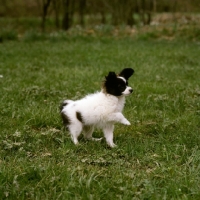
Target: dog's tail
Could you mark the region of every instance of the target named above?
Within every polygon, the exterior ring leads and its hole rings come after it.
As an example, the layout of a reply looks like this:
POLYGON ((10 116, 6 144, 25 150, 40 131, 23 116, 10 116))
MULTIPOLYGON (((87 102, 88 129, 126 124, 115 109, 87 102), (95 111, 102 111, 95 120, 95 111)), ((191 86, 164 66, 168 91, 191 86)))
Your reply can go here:
POLYGON ((68 104, 74 102, 71 100, 65 100, 60 104, 59 109, 60 107, 60 113, 62 111, 64 107, 68 105, 68 104))

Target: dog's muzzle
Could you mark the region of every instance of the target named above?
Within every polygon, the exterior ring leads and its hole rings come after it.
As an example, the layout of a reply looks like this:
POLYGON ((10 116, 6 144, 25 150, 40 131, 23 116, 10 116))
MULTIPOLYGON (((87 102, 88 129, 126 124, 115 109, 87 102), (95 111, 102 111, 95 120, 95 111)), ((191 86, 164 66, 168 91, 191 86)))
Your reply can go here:
POLYGON ((133 91, 132 87, 130 90, 129 88, 129 92, 132 93, 133 91))

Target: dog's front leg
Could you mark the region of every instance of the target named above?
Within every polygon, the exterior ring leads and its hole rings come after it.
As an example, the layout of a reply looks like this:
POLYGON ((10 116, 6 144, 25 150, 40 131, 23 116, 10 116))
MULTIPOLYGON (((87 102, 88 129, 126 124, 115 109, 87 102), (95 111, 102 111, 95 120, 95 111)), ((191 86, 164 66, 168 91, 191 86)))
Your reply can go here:
POLYGON ((108 116, 108 121, 113 122, 117 122, 121 123, 125 125, 131 125, 131 123, 124 117, 122 113, 118 112, 117 113, 113 113, 108 116))
POLYGON ((103 129, 104 135, 106 139, 106 141, 109 147, 110 146, 112 148, 116 146, 113 141, 113 135, 114 125, 112 124, 107 124, 103 129))

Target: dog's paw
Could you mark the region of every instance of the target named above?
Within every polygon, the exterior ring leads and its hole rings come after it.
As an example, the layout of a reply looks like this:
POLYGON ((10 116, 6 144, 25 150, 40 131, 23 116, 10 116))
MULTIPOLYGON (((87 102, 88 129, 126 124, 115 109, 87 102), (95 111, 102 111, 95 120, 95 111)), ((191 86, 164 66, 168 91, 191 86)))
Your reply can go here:
POLYGON ((107 142, 107 144, 110 148, 114 148, 118 146, 112 142, 107 142))
POLYGON ((117 145, 113 143, 114 144, 110 144, 109 147, 113 148, 117 147, 117 145))
POLYGON ((77 138, 72 136, 71 134, 71 136, 72 142, 76 145, 80 144, 79 143, 77 138))
POLYGON ((124 120, 123 120, 122 124, 127 125, 131 125, 131 123, 126 119, 124 120))
POLYGON ((128 123, 124 124, 130 126, 131 124, 128 120, 127 122, 128 123))

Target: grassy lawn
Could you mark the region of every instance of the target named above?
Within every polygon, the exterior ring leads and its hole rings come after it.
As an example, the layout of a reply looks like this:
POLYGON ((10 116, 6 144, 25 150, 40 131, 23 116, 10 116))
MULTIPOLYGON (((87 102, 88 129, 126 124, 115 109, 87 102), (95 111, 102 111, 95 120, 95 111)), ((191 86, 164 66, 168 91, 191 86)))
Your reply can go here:
MULTIPOLYGON (((58 40, 24 41, 8 41, 0 44, 0 83, 1 87, 0 104, 0 199, 103 199, 107 200, 112 199, 200 199, 200 49, 200 43, 195 42, 141 40, 135 40, 128 38, 99 38, 78 36, 58 40), (110 71, 118 72, 125 67, 133 67, 136 73, 129 81, 129 85, 134 88, 134 93, 127 98, 124 114, 132 125, 127 127, 118 123, 115 127, 114 141, 119 147, 112 149, 108 148, 104 140, 100 143, 96 142, 80 140, 80 145, 76 146, 71 142, 68 132, 63 129, 62 123, 59 113, 59 103, 65 99, 78 99, 89 93, 99 90, 105 75, 110 71)), ((100 137, 102 133, 97 129, 93 135, 100 137)))

